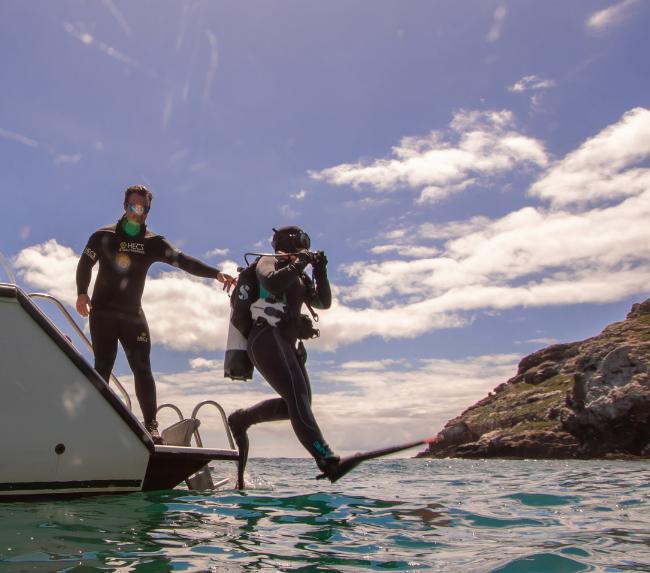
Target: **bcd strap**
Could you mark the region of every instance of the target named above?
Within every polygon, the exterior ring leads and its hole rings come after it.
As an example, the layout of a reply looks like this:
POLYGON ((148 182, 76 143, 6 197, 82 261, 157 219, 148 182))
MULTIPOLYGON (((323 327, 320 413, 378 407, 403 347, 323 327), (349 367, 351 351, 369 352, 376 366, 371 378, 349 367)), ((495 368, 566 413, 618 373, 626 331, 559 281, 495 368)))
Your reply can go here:
POLYGON ((319 318, 318 314, 317 314, 309 303, 305 301, 305 303, 304 303, 307 307, 315 323, 316 321, 316 324, 319 320, 319 318))

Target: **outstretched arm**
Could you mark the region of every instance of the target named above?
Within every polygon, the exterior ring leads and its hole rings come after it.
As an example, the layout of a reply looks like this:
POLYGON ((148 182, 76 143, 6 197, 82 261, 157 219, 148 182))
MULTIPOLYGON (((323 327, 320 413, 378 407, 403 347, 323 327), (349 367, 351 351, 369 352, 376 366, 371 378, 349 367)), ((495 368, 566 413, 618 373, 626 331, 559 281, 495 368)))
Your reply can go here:
POLYGON ((213 278, 224 284, 224 288, 230 288, 234 278, 227 274, 223 273, 215 267, 206 264, 194 257, 187 255, 176 249, 169 243, 163 239, 164 246, 163 249, 162 261, 167 263, 193 275, 206 278, 213 278))

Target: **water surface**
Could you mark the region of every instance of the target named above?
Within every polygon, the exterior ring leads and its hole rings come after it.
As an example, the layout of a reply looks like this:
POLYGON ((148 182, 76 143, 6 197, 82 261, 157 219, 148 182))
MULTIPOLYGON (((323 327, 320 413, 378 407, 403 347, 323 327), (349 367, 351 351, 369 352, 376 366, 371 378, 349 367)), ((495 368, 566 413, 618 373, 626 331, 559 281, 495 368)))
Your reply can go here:
MULTIPOLYGON (((250 461, 250 479, 256 487, 244 493, 231 489, 201 493, 184 490, 88 498, 66 501, 0 503, 0 571, 57 571, 66 572, 117 571, 150 572, 183 571, 425 571, 507 573, 608 571, 650 571, 650 462, 518 461, 417 460, 395 459, 367 462, 336 484, 315 480, 315 465, 309 460, 255 460, 250 461)), ((214 474, 234 474, 233 464, 214 467, 214 474)))

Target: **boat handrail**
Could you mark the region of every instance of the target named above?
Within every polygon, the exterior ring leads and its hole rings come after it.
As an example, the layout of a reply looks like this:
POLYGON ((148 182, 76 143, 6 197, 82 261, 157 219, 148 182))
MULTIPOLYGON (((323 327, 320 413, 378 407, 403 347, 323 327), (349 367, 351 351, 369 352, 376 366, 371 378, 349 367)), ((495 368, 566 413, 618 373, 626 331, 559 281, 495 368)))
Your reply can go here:
MULTIPOLYGON (((197 404, 192 412, 191 417, 195 419, 198 413, 199 409, 205 405, 212 405, 218 409, 220 413, 231 449, 236 449, 230 428, 227 419, 225 412, 222 406, 216 402, 212 400, 206 400, 197 404)), ((197 443, 199 447, 203 447, 200 441, 200 435, 196 432, 197 443)))
POLYGON ((156 413, 159 413, 162 409, 166 408, 170 408, 174 410, 178 415, 179 417, 179 421, 183 421, 184 417, 181 410, 176 406, 170 403, 166 403, 161 405, 157 407, 156 413))
MULTIPOLYGON (((198 410, 206 405, 211 405, 217 408, 220 413, 224 426, 227 438, 231 449, 236 449, 235 445, 225 412, 222 406, 215 401, 211 400, 205 400, 197 404, 193 410, 190 419, 197 419, 198 410)), ((159 406, 156 412, 158 413, 165 408, 172 408, 177 414, 180 421, 185 419, 181 410, 175 405, 171 403, 166 403, 159 406)), ((193 432, 193 434, 197 447, 203 447, 202 440, 197 426, 193 432)))
MULTIPOLYGON (((91 342, 62 303, 57 298, 52 295, 44 293, 28 293, 29 298, 38 298, 48 300, 54 303, 75 331, 78 336, 84 343, 90 352, 94 355, 93 347, 91 342)), ((115 376, 115 375, 111 373, 110 380, 119 390, 129 410, 132 410, 132 406, 130 397, 128 393, 115 376)))

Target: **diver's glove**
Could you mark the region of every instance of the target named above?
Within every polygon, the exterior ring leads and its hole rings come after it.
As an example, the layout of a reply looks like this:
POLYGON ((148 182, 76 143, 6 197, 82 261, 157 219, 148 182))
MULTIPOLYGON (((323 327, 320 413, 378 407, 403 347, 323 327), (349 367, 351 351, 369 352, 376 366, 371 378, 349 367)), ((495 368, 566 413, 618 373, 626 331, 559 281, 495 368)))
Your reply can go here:
POLYGON ((317 251, 312 253, 312 265, 315 270, 325 270, 326 266, 327 266, 328 260, 324 252, 325 251, 317 251))
POLYGON ((327 267, 328 259, 323 251, 318 251, 313 254, 312 266, 313 268, 313 278, 318 281, 322 281, 327 280, 327 267))

